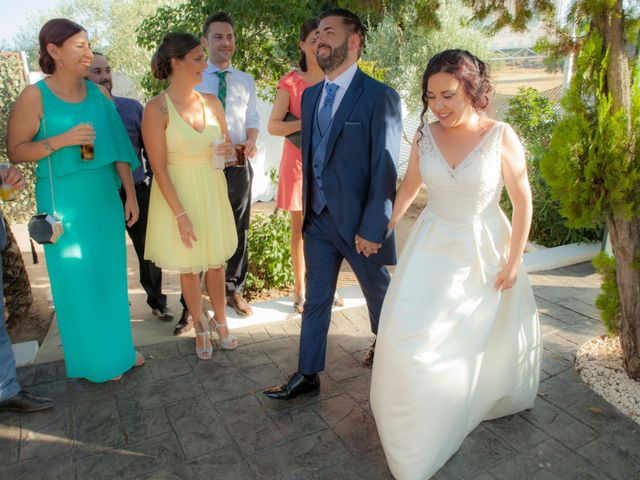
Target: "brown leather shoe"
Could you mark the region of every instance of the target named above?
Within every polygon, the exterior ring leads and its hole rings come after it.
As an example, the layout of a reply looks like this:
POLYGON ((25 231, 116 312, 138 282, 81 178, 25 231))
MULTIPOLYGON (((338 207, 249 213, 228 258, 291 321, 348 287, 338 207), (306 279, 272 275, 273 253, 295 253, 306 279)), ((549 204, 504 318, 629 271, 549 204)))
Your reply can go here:
POLYGON ((241 293, 237 292, 232 295, 227 297, 227 304, 234 309, 237 314, 244 317, 253 315, 253 311, 250 305, 243 298, 241 293))
POLYGON ((371 367, 373 366, 375 351, 375 347, 376 341, 374 340, 373 344, 372 344, 367 353, 364 360, 363 361, 363 365, 367 367, 371 367))
POLYGON ((176 325, 174 329, 174 336, 179 336, 189 334, 193 330, 194 326, 192 317, 189 313, 188 309, 184 308, 181 317, 179 321, 176 325))

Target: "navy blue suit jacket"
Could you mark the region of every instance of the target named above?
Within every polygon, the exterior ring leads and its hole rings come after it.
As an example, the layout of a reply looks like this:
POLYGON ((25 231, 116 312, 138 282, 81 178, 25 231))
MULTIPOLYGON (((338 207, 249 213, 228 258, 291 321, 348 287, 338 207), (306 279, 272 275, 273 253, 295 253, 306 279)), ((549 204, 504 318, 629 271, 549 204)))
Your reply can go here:
MULTIPOLYGON (((371 78, 358 69, 333 118, 322 177, 323 190, 328 210, 338 227, 341 237, 350 245, 354 245, 355 234, 365 239, 383 245, 377 253, 368 258, 380 264, 391 265, 396 263, 395 239, 393 233, 387 231, 395 197, 397 170, 402 124, 400 97, 393 89, 371 78)), ((311 136, 316 107, 326 82, 321 82, 304 90, 302 101, 303 212, 307 212, 311 207, 309 203, 309 183, 313 181, 311 136)))

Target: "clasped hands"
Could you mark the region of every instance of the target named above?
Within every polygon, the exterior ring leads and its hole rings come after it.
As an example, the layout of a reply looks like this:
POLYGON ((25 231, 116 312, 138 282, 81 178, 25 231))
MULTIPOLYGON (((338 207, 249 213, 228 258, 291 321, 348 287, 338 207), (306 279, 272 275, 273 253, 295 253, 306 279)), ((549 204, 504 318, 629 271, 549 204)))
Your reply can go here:
POLYGON ((357 252, 364 255, 368 257, 373 254, 376 254, 381 246, 381 244, 377 243, 371 242, 363 238, 356 234, 355 239, 355 248, 357 252))

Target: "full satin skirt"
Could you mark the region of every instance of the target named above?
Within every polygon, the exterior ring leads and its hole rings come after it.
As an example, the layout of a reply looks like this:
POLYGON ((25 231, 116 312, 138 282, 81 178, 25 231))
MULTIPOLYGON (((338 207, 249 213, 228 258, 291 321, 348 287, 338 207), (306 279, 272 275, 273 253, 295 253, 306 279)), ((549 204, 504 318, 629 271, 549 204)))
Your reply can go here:
MULTIPOLYGON (((63 222, 64 232, 56 244, 44 246, 46 260, 68 376, 85 378, 94 382, 104 382, 129 370, 135 361, 135 354, 131 332, 127 285, 124 212, 118 192, 119 182, 113 163, 102 167, 53 178, 56 211, 63 222)), ((37 211, 53 213, 49 178, 39 178, 36 184, 37 211)))
POLYGON ((536 305, 526 273, 520 268, 517 281, 512 289, 500 293, 493 288, 496 277, 507 257, 511 229, 501 210, 480 218, 459 222, 446 221, 426 209, 414 225, 391 283, 381 314, 371 388, 371 405, 390 470, 398 480, 430 479, 460 447, 464 439, 481 421, 509 415, 532 407, 537 392, 541 355, 541 345, 536 305))

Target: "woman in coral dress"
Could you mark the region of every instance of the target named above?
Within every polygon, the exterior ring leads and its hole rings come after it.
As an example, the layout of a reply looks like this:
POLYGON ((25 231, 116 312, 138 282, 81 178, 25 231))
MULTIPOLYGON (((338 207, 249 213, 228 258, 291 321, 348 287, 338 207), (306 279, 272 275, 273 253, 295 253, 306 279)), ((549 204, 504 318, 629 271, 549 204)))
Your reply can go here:
MULTIPOLYGON (((280 79, 276 97, 268 126, 269 133, 278 136, 285 136, 301 132, 301 106, 302 94, 305 88, 321 81, 324 76, 317 63, 315 56, 315 44, 318 24, 316 19, 311 19, 304 22, 300 30, 299 47, 302 53, 298 69, 287 74, 280 79), (295 116, 298 120, 284 121, 288 112, 295 116)), ((277 199, 277 208, 289 211, 291 216, 291 253, 294 272, 294 309, 300 314, 304 305, 305 289, 304 279, 305 273, 302 234, 302 159, 300 147, 285 138, 283 145, 283 149, 279 172, 277 199)))
POLYGON ((193 88, 202 81, 202 73, 206 67, 206 56, 198 38, 186 33, 168 33, 152 58, 152 72, 157 79, 170 79, 170 85, 164 92, 150 100, 145 109, 142 125, 142 132, 154 175, 150 201, 145 252, 145 258, 152 261, 161 268, 179 272, 183 294, 196 326, 196 350, 198 357, 205 360, 210 358, 212 353, 211 333, 217 330, 223 349, 235 349, 238 343, 236 338, 229 334, 226 321, 224 284, 225 264, 236 250, 237 237, 234 219, 228 198, 226 180, 222 169, 214 166, 213 155, 229 158, 233 152, 222 106, 217 97, 198 93, 193 88), (200 280, 203 273, 215 316, 209 323, 203 314, 200 280))

